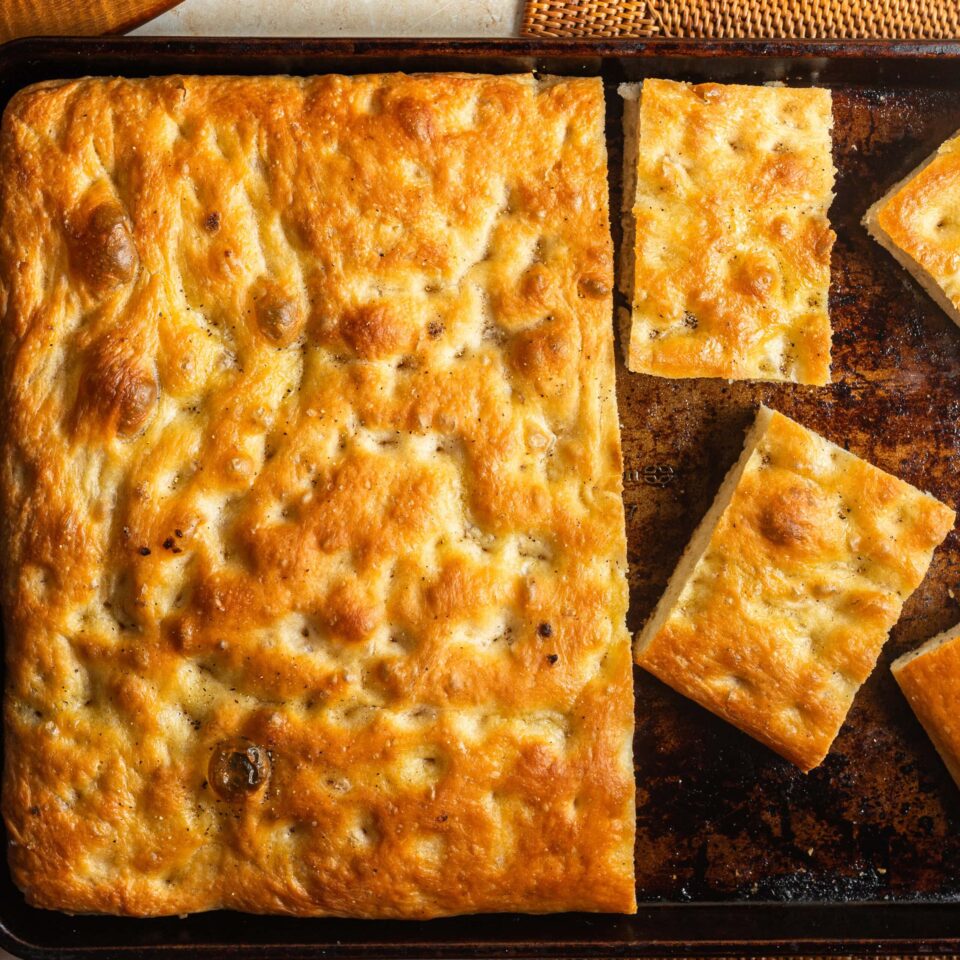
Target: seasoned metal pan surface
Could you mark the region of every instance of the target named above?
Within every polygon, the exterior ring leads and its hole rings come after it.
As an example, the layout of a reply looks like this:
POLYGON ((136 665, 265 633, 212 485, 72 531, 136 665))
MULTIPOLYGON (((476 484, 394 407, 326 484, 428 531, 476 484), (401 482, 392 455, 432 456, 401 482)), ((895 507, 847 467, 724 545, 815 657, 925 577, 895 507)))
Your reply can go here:
MULTIPOLYGON (((822 767, 806 775, 640 671, 636 672, 637 880, 641 908, 635 917, 568 915, 549 917, 489 916, 417 923, 303 920, 218 913, 158 921, 68 916, 30 909, 0 866, 0 944, 26 957, 307 957, 565 956, 940 952, 960 951, 960 796, 888 673, 891 659, 960 618, 952 590, 960 581, 960 537, 949 536, 923 586, 910 600, 876 671, 860 694, 833 751, 822 767)), ((960 506, 960 331, 858 225, 867 206, 960 126, 960 44, 748 42, 321 41, 275 40, 42 39, 13 42, 0 50, 0 105, 28 82, 87 74, 367 72, 389 70, 527 71, 603 76, 607 87, 612 210, 619 209, 622 142, 617 83, 649 76, 719 81, 817 83, 834 90, 834 153, 839 175, 831 218, 837 233, 831 293, 834 384, 825 388, 716 381, 670 381, 628 374, 618 358, 618 394, 623 433, 631 592, 630 628, 638 629, 651 610, 685 544, 737 454, 756 403, 762 400, 946 501, 960 506)))

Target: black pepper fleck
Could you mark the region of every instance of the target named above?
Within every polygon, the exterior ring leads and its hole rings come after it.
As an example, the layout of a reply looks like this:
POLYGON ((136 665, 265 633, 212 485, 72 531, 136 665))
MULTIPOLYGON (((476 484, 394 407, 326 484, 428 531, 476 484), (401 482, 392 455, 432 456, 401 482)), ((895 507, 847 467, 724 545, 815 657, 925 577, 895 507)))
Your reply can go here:
POLYGON ((548 622, 541 622, 537 628, 537 632, 540 637, 547 638, 551 637, 553 633, 552 625, 548 622))
POLYGON ((148 556, 151 554, 151 550, 145 546, 141 546, 137 552, 142 556, 148 556))
POLYGON ((557 653, 548 654, 546 658, 551 665, 556 664, 559 658, 557 653))

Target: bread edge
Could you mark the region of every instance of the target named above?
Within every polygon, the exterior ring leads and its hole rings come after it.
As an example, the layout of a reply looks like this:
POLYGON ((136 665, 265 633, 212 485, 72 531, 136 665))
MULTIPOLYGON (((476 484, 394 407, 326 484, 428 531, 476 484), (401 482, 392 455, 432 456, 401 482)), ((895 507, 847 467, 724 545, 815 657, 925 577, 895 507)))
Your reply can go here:
POLYGON ((621 217, 622 235, 619 259, 619 290, 628 299, 629 307, 620 311, 619 326, 621 345, 626 366, 630 371, 637 372, 631 365, 632 309, 635 291, 636 237, 636 227, 633 212, 636 196, 640 109, 643 83, 641 82, 620 84, 617 91, 623 101, 623 124, 624 142, 621 205, 621 217))
POLYGON ((950 300, 934 277, 908 253, 900 247, 880 225, 878 221, 879 212, 896 194, 908 184, 938 157, 944 144, 960 135, 960 129, 944 141, 930 154, 907 174, 896 182, 877 200, 866 211, 861 221, 870 236, 894 258, 901 267, 909 273, 918 284, 950 318, 956 324, 960 327, 960 311, 950 300))
POLYGON ((934 636, 915 649, 900 656, 890 666, 891 671, 904 696, 954 781, 960 788, 960 758, 947 745, 933 726, 927 723, 915 707, 907 691, 903 686, 900 679, 900 673, 909 663, 942 646, 960 638, 960 622, 954 626, 934 636))
POLYGON ((728 471, 711 505, 693 533, 678 562, 656 607, 636 637, 634 645, 634 657, 637 664, 643 667, 643 654, 662 627, 674 607, 679 596, 694 570, 709 546, 713 531, 729 504, 751 457, 773 419, 775 411, 761 403, 752 426, 748 429, 740 456, 728 471))

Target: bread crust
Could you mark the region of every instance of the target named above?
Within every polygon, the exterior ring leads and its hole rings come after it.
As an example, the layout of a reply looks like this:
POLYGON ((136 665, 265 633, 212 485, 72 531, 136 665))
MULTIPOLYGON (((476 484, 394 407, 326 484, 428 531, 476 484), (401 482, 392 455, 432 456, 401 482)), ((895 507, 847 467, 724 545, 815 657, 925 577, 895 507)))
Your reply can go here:
POLYGON ((87 79, 25 89, 6 108, 0 146, 0 352, 5 413, 0 471, 7 675, 3 801, 13 876, 33 905, 72 911, 156 916, 222 908, 303 915, 424 917, 481 911, 635 910, 632 669, 626 624, 626 559, 611 323, 612 262, 600 80, 452 75, 421 76, 87 79))
POLYGON ((933 743, 955 781, 960 787, 960 626, 956 626, 933 638, 921 647, 898 658, 891 666, 892 673, 908 702, 933 743))
POLYGON ((943 143, 937 150, 868 210, 863 222, 872 236, 896 258, 956 323, 960 323, 960 133, 943 143))
POLYGON ((835 238, 827 217, 835 175, 831 152, 831 94, 824 89, 685 83, 647 78, 641 86, 636 186, 631 222, 635 233, 632 322, 627 364, 630 370, 674 378, 711 377, 789 381, 823 385, 830 380, 830 330, 828 303, 831 252, 835 238))
POLYGON ((930 496, 835 445, 779 413, 762 407, 742 456, 691 543, 656 610, 637 640, 637 662, 674 688, 772 748, 807 772, 824 759, 848 712, 857 691, 872 671, 881 649, 907 598, 923 580, 934 550, 954 525, 955 511, 930 496))

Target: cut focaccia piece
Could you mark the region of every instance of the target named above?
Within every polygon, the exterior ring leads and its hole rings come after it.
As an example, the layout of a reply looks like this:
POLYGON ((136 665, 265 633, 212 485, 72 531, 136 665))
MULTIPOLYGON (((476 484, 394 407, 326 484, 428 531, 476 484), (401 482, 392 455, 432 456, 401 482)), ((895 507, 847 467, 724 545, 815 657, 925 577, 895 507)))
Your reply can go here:
POLYGON ((956 323, 960 324, 960 193, 960 132, 957 133, 868 209, 863 222, 871 236, 899 262, 956 323))
POLYGON ((625 203, 633 206, 625 218, 626 269, 622 270, 626 295, 633 299, 626 363, 630 370, 674 378, 716 377, 824 384, 830 380, 830 330, 828 303, 831 251, 835 237, 827 219, 835 175, 831 152, 831 94, 822 89, 710 84, 693 85, 664 80, 645 80, 642 85, 624 85, 626 150, 625 203))
POLYGON ((902 656, 893 663, 891 669, 896 680, 955 781, 960 785, 960 623, 952 628, 934 637, 917 649, 902 656))
POLYGON ((821 763, 841 726, 859 687, 872 671, 889 630, 898 619, 904 602, 925 576, 933 551, 954 525, 954 511, 923 492, 855 456, 775 411, 762 406, 743 450, 682 557, 655 612, 639 636, 635 650, 637 662, 671 686, 774 749, 806 771, 821 763))

